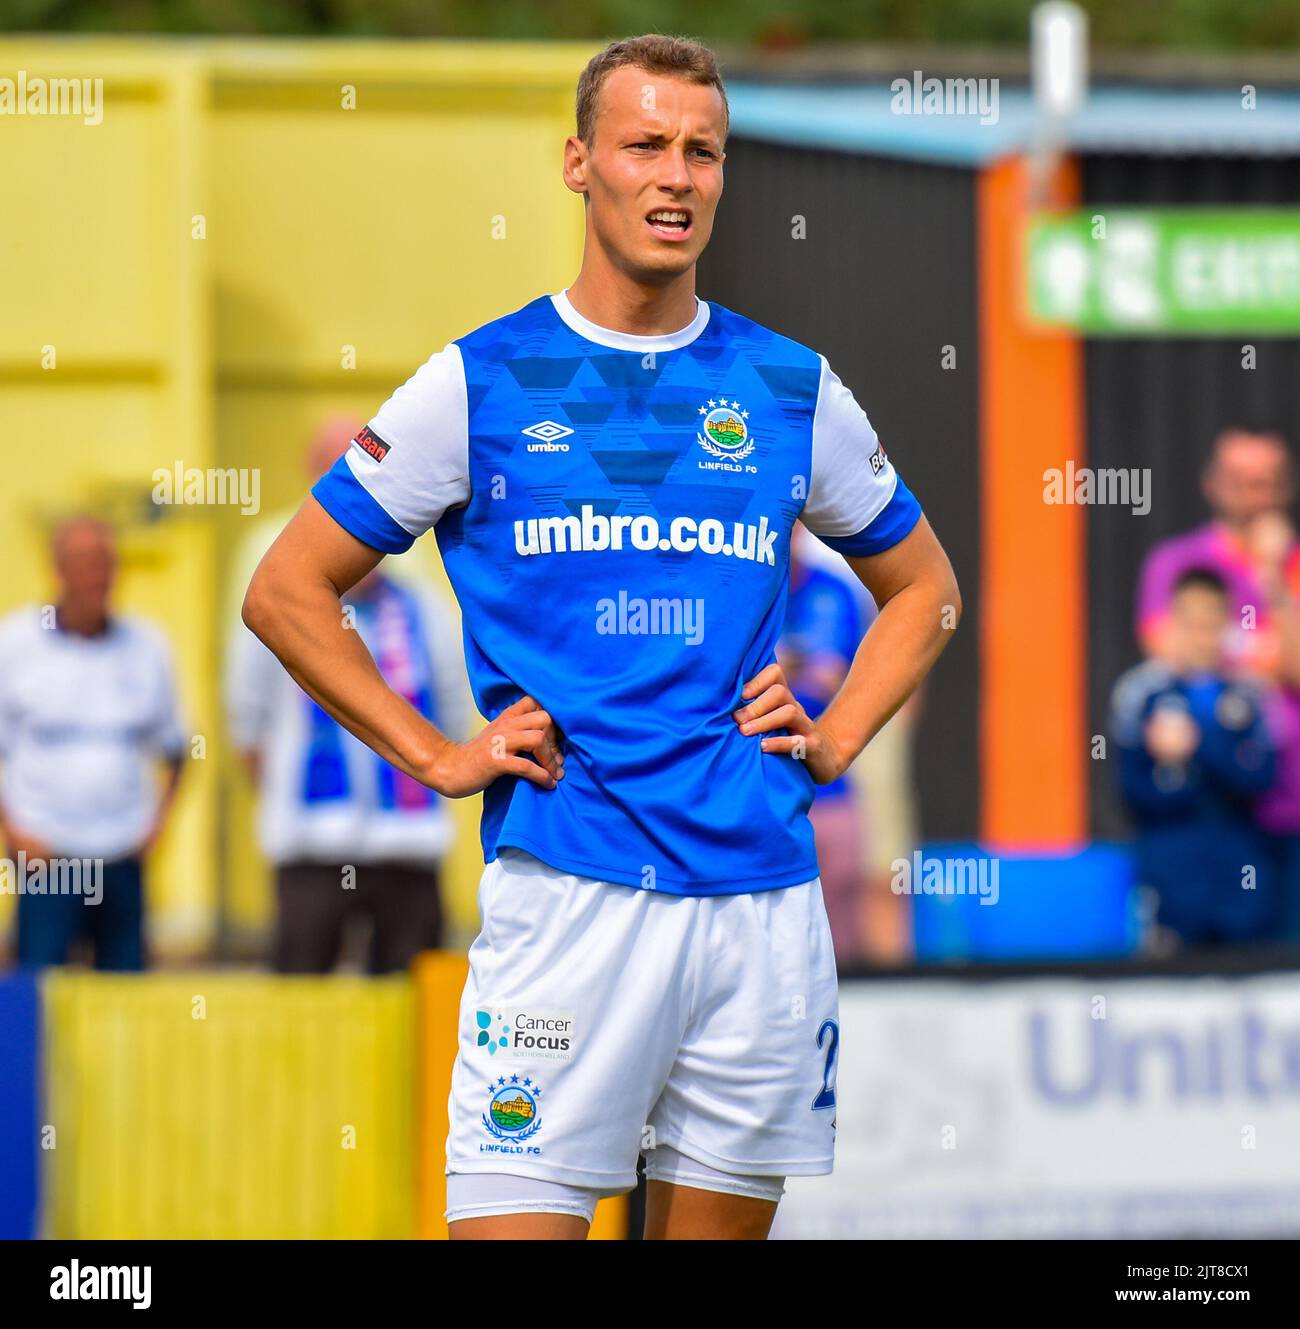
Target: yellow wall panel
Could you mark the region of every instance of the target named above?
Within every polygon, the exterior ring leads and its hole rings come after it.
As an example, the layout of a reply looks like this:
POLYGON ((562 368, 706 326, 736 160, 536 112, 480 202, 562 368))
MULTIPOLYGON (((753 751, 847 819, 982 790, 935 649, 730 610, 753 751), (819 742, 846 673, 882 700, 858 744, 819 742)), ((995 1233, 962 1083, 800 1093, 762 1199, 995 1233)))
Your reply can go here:
POLYGON ((215 125, 218 334, 222 376, 337 375, 344 347, 354 347, 359 374, 384 395, 451 338, 569 281, 574 273, 573 224, 581 206, 558 179, 562 134, 552 118, 463 114, 439 119, 336 110, 320 114, 218 112, 215 125))
POLYGON ((47 1120, 55 1130, 55 1147, 44 1154, 47 1234, 59 1238, 316 1238, 407 1237, 413 1234, 413 990, 408 979, 300 979, 197 971, 183 975, 132 977, 53 972, 46 977, 47 1120))
MULTIPOLYGON (((5 208, 0 216, 0 267, 5 277, 5 301, 0 313, 0 409, 15 451, 0 501, 0 522, 10 539, 10 556, 0 567, 0 610, 45 601, 52 595, 45 549, 50 528, 62 516, 87 508, 107 517, 118 531, 123 560, 118 608, 138 612, 168 630, 178 662, 180 687, 191 731, 213 738, 210 602, 214 592, 213 543, 200 510, 155 507, 150 500, 155 471, 179 459, 206 467, 212 440, 204 251, 191 237, 188 206, 202 155, 194 135, 204 77, 178 47, 170 56, 145 44, 38 40, 0 42, 0 64, 33 77, 103 78, 103 119, 98 125, 63 116, 7 117, 0 139, 0 170, 6 180, 22 181, 24 206, 5 208)), ((167 949, 191 950, 210 939, 214 924, 216 759, 210 748, 188 773, 171 833, 153 857, 149 899, 153 938, 167 949)))
POLYGON ((64 117, 5 118, 3 146, 6 179, 21 182, 22 207, 0 209, 0 250, 13 260, 5 265, 6 304, 0 327, 0 360, 36 367, 40 345, 54 343, 69 367, 100 359, 123 362, 160 356, 164 351, 166 286, 176 275, 163 247, 163 229, 174 221, 156 209, 170 169, 165 105, 157 98, 133 98, 122 105, 112 100, 117 89, 106 87, 107 113, 103 124, 92 126, 64 117))

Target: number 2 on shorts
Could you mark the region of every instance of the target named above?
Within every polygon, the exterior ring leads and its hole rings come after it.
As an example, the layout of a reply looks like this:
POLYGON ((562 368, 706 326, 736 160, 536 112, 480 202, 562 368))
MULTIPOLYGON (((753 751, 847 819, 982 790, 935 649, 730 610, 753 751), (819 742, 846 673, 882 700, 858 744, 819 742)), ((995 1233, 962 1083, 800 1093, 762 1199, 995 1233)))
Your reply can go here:
POLYGON ((822 1086, 812 1105, 813 1110, 832 1109, 836 1106, 835 1083, 835 1073, 838 1050, 839 1031, 837 1022, 828 1018, 820 1025, 816 1038, 818 1048, 826 1047, 822 1086))

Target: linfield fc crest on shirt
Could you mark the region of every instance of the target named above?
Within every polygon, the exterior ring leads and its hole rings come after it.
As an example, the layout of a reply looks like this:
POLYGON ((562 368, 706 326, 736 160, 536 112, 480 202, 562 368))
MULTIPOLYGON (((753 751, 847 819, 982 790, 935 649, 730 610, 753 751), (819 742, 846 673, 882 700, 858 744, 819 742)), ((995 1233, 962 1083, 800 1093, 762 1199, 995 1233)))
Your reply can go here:
POLYGON ((486 1094, 487 1101, 481 1117, 482 1123, 492 1142, 480 1142, 480 1152, 485 1154, 536 1155, 541 1153, 541 1148, 528 1142, 540 1131, 542 1123, 540 1103, 543 1090, 533 1076, 507 1075, 487 1083, 486 1094))
MULTIPOLYGON (((700 464, 703 469, 742 469, 738 464, 754 452, 756 443, 748 424, 749 413, 738 400, 710 399, 699 407, 700 425, 696 437, 698 444, 717 462, 700 464)), ((755 467, 751 466, 743 469, 754 471, 755 467)))

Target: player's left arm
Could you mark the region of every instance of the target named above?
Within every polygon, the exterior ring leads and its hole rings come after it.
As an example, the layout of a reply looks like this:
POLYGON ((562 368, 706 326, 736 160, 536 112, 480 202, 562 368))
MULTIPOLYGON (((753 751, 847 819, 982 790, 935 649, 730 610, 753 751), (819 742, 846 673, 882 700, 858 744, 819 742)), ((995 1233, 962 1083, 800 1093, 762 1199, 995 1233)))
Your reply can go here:
POLYGON ((760 736, 764 752, 802 755, 814 780, 821 785, 838 779, 918 686, 949 641, 961 615, 961 595, 950 562, 928 522, 922 515, 909 533, 882 553, 844 557, 877 603, 880 612, 859 645, 842 687, 816 722, 811 721, 790 690, 779 664, 769 665, 745 686, 742 695, 747 704, 734 713, 742 733, 760 736))
POLYGON ((806 528, 843 556, 875 600, 880 612, 859 645, 843 684, 815 724, 794 697, 778 664, 769 665, 745 685, 735 718, 745 735, 762 735, 763 751, 801 756, 817 783, 828 783, 839 777, 918 686, 950 639, 961 615, 961 598, 952 567, 914 497, 896 473, 864 411, 823 358, 812 431, 810 474, 801 520, 806 528))

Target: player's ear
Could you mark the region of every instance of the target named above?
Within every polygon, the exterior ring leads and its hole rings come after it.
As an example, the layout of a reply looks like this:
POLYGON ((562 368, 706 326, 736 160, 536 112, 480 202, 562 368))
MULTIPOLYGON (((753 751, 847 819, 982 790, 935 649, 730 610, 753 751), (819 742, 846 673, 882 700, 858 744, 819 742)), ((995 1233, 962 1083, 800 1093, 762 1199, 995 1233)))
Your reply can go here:
POLYGON ((563 176, 566 186, 573 192, 583 194, 587 193, 586 168, 588 153, 586 145, 577 136, 571 136, 566 140, 564 156, 563 176))

